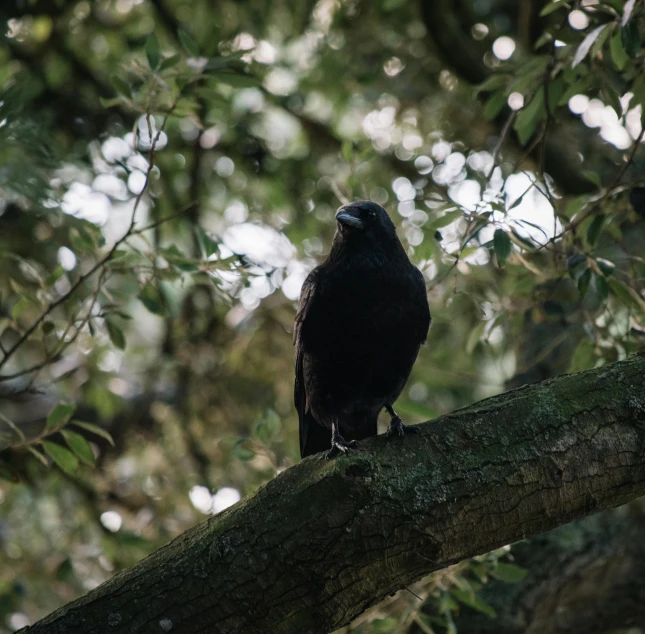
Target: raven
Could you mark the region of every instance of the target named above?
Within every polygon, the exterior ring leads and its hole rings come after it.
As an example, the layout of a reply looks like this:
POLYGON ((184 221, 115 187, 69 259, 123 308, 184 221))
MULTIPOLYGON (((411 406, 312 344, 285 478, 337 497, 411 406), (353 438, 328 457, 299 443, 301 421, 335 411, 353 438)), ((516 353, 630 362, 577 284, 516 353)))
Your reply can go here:
POLYGON ((383 406, 392 417, 387 436, 402 436, 407 432, 417 432, 415 428, 404 425, 392 407, 404 387, 421 345, 426 340, 431 320, 424 279, 420 271, 410 262, 385 209, 371 201, 358 201, 341 207, 336 214, 337 228, 329 257, 308 275, 302 287, 294 330, 295 356, 296 360, 294 398, 299 417, 300 447, 302 458, 329 448, 328 459, 358 446, 358 441, 377 434, 377 418, 383 406))

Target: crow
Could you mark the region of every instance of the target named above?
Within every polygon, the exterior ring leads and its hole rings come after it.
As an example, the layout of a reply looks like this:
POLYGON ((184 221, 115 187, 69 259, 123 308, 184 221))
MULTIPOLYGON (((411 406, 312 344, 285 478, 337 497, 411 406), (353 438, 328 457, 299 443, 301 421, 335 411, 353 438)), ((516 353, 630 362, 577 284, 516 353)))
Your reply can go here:
POLYGON ((392 418, 386 435, 399 436, 419 431, 404 424, 392 406, 402 391, 422 343, 426 341, 431 321, 424 279, 420 271, 410 262, 385 209, 372 201, 357 201, 339 208, 336 215, 337 229, 329 256, 307 276, 302 288, 294 328, 295 360, 295 378, 294 397, 299 420, 301 458, 328 449, 327 457, 331 458, 358 446, 358 441, 377 434, 377 420, 383 406, 392 418))

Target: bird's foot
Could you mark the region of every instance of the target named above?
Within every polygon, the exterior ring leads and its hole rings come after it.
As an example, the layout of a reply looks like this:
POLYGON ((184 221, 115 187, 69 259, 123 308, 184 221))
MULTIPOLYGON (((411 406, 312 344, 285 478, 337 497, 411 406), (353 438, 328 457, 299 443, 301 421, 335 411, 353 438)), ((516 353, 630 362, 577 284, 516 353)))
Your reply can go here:
POLYGON ((409 426, 404 424, 399 416, 396 416, 392 418, 389 428, 386 433, 387 437, 397 436, 399 437, 403 437, 407 434, 419 434, 420 430, 414 426, 409 426))
POLYGON ((359 443, 355 440, 347 441, 340 435, 334 435, 332 438, 332 446, 330 450, 326 455, 326 459, 331 459, 341 454, 346 454, 353 450, 359 449, 360 447, 359 443))

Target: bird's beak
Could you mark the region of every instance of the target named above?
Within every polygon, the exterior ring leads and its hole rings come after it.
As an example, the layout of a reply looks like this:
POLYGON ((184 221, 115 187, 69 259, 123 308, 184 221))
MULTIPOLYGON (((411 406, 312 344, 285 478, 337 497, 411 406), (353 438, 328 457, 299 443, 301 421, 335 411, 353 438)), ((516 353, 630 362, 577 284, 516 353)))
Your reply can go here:
POLYGON ((350 207, 341 207, 338 211, 336 215, 336 220, 343 225, 359 229, 364 229, 364 222, 356 215, 356 211, 350 207))

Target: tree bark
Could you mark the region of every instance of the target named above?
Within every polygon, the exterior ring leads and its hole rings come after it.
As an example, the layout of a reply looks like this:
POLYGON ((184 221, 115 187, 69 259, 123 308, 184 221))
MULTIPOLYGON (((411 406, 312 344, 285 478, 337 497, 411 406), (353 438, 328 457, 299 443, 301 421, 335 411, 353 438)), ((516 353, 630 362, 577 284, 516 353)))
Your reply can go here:
POLYGON ((645 354, 615 364, 513 390, 421 425, 422 434, 401 439, 374 438, 364 442, 362 451, 329 462, 316 455, 287 470, 249 498, 179 536, 168 545, 81 598, 65 606, 33 626, 20 630, 25 634, 120 634, 164 632, 312 634, 329 632, 342 626, 384 597, 431 572, 470 557, 645 495, 645 354))

